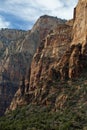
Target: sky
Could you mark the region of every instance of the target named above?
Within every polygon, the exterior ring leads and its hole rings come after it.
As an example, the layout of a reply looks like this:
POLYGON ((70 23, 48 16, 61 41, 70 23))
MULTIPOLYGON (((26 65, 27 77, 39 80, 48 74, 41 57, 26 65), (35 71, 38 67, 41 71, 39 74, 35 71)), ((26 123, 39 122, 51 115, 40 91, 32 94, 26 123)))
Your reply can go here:
POLYGON ((76 5, 78 1, 79 0, 0 0, 0 29, 3 28, 9 28, 20 29, 27 30, 31 29, 33 25, 40 16, 45 15, 55 16, 59 18, 66 19, 67 19, 67 20, 72 18, 73 16, 73 10, 76 5))

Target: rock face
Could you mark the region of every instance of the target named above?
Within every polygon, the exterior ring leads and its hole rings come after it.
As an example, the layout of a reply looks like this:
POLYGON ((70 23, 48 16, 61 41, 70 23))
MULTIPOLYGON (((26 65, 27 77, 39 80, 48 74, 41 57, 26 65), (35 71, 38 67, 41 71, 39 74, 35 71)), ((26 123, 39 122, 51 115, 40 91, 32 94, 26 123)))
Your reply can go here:
MULTIPOLYGON (((87 15, 87 1, 85 0, 79 0, 78 4, 74 10, 74 16, 73 20, 71 20, 65 23, 57 23, 59 24, 55 27, 57 28, 52 29, 46 37, 46 38, 41 41, 36 53, 34 55, 31 66, 30 72, 28 76, 28 81, 25 77, 24 82, 22 82, 22 89, 20 88, 16 94, 9 108, 11 110, 15 109, 15 108, 21 104, 23 105, 23 102, 30 103, 40 104, 44 104, 48 105, 50 104, 54 105, 58 104, 58 101, 65 102, 67 99, 67 95, 58 97, 58 95, 56 95, 56 91, 58 88, 57 89, 53 89, 53 85, 60 88, 60 84, 61 85, 59 81, 70 80, 76 79, 82 75, 84 70, 86 71, 87 63, 87 15), (22 91, 21 90, 25 91, 24 92, 21 98, 22 91), (27 90, 26 92, 26 88, 28 88, 27 90)), ((59 107, 61 104, 60 102, 59 107)))
POLYGON ((21 38, 24 38, 27 32, 26 31, 18 30, 17 30, 4 29, 0 30, 0 115, 4 115, 3 114, 6 109, 6 107, 8 107, 11 101, 13 96, 17 90, 18 88, 18 82, 15 81, 17 81, 16 78, 17 80, 16 76, 15 79, 11 76, 13 75, 18 71, 16 70, 16 72, 13 71, 15 71, 14 66, 16 66, 16 67, 17 70, 17 68, 16 64, 18 63, 14 60, 16 60, 15 55, 13 52, 15 51, 16 53, 15 47, 16 49, 15 44, 19 41, 23 39, 21 38), (12 46, 13 44, 13 48, 12 46))
MULTIPOLYGON (((71 45, 69 50, 69 54, 67 57, 67 51, 66 53, 60 61, 59 65, 58 66, 61 66, 61 72, 67 65, 68 69, 67 70, 68 78, 73 78, 78 77, 80 73, 84 68, 87 64, 86 61, 84 64, 84 62, 87 58, 86 54, 87 50, 87 24, 87 1, 85 0, 79 0, 78 4, 74 11, 75 11, 74 14, 74 18, 73 33, 73 39, 71 43, 71 45), (68 60, 63 63, 62 60, 63 62, 65 58, 66 59, 68 60)), ((65 76, 61 76, 64 78, 65 78, 65 76)), ((57 67, 58 70, 59 67, 57 67)), ((63 72, 62 73, 63 75, 63 72)))
POLYGON ((87 36, 87 1, 85 0, 79 0, 77 7, 76 6, 75 11, 74 16, 75 14, 74 18, 74 22, 73 31, 74 36, 73 39, 72 44, 76 44, 80 43, 83 44, 83 47, 85 43, 86 45, 87 40, 86 42, 87 38, 86 40, 87 36))
MULTIPOLYGON (((48 34, 48 35, 41 43, 37 50, 37 51, 34 56, 32 62, 30 72, 28 76, 28 79, 22 79, 20 86, 20 88, 17 93, 16 93, 14 98, 11 104, 10 109, 14 110, 17 106, 19 106, 23 105, 23 102, 27 103, 25 99, 26 99, 25 96, 26 98, 25 92, 27 95, 30 91, 34 93, 34 89, 35 91, 35 96, 37 97, 36 91, 38 84, 45 81, 49 76, 49 79, 52 78, 53 75, 52 74, 53 67, 58 63, 63 54, 66 50, 69 45, 70 45, 71 39, 71 33, 70 33, 72 28, 65 24, 59 24, 55 31, 50 33, 52 34, 48 34), (61 43, 61 39, 63 39, 63 40, 61 43)), ((29 96, 28 103, 31 98, 32 96, 32 94, 29 94, 29 96)), ((57 75, 55 71, 55 78, 57 78, 57 75)))
POLYGON ((65 52, 69 46, 72 39, 71 37, 72 27, 67 26, 69 25, 64 24, 63 25, 59 25, 56 29, 56 30, 52 31, 54 32, 50 34, 46 37, 45 41, 42 41, 42 42, 34 56, 33 59, 31 66, 32 66, 31 68, 30 85, 31 89, 36 88, 38 81, 41 82, 44 78, 44 81, 49 78, 49 79, 54 77, 55 74, 55 78, 59 77, 58 76, 56 72, 54 69, 57 65, 59 62, 62 56, 65 52), (55 73, 54 75, 52 74, 53 72, 51 71, 55 71, 54 73, 55 73), (33 69, 34 68, 36 69, 33 69))
MULTIPOLYGON (((49 54, 49 52, 53 51, 53 52, 53 54, 56 48, 56 43, 58 42, 57 37, 57 36, 59 37, 57 33, 56 32, 57 29, 60 29, 60 41, 62 37, 63 38, 62 34, 62 30, 63 32, 65 27, 65 34, 68 30, 68 32, 72 30, 68 29, 68 25, 65 25, 65 22, 67 21, 59 19, 45 15, 45 16, 40 17, 34 26, 31 32, 32 33, 38 32, 38 29, 41 30, 40 35, 39 35, 41 40, 40 41, 40 45, 38 49, 37 48, 37 52, 34 56, 36 60, 40 60, 39 54, 40 56, 42 52, 41 52, 44 47, 44 42, 45 40, 44 40, 48 33, 48 38, 46 38, 46 41, 45 45, 47 47, 48 45, 46 45, 47 44, 49 44, 50 37, 50 34, 53 33, 51 37, 51 38, 55 35, 55 40, 54 43, 51 42, 51 44, 49 46, 49 49, 46 55, 48 56, 49 54), (54 51, 53 49, 51 46, 53 46, 52 44, 54 44, 54 48, 54 51), (54 30, 55 32, 52 31, 54 30)), ((17 106, 21 105, 20 106, 24 103, 22 102, 26 102, 25 100, 25 96, 21 93, 23 89, 24 91, 25 93, 28 93, 29 89, 29 82, 31 74, 28 72, 31 72, 31 67, 30 70, 26 73, 27 77, 24 77, 25 81, 24 79, 24 86, 23 85, 19 85, 21 86, 17 93, 16 93, 12 103, 11 104, 11 109, 14 110, 17 106), (22 88, 26 88, 24 89, 22 88)), ((34 68, 35 66, 37 70, 37 67, 40 67, 38 66, 36 66, 36 62, 34 68)), ((53 55, 55 56, 51 59, 51 60, 55 57, 56 54, 53 55)), ((67 43, 67 47, 69 43, 66 41, 67 43)), ((33 67, 33 63, 31 66, 33 67)), ((64 36, 67 37, 67 36, 68 35, 64 36)), ((54 40, 54 37, 53 39, 52 41, 54 40)), ((58 50, 58 49, 56 50, 57 52, 58 50)), ((62 46, 61 49, 62 51, 62 46)), ((44 52, 45 54, 45 49, 44 52)), ((62 44, 64 44, 63 42, 62 44)), ((70 39, 69 40, 70 42, 70 39)))
MULTIPOLYGON (((42 39, 44 39, 48 33, 50 33, 53 29, 57 27, 59 23, 64 24, 65 22, 65 20, 63 20, 53 17, 45 15, 46 16, 41 16, 37 21, 33 27, 32 30, 26 31, 19 30, 2 29, 0 32, 0 113, 2 116, 4 112, 9 105, 11 101, 14 96, 15 92, 17 91, 21 81, 23 78, 27 79, 27 74, 30 70, 30 67, 33 55, 35 54, 37 48, 40 44, 42 39)), ((27 80, 26 83, 27 85, 27 82, 30 80, 27 80)), ((29 74, 28 75, 29 77, 29 74)))

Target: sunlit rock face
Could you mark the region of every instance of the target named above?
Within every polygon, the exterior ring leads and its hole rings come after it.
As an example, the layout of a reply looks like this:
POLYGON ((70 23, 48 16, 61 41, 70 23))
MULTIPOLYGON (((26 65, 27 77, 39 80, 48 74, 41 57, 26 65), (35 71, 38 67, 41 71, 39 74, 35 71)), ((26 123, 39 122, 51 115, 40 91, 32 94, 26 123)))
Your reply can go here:
MULTIPOLYGON (((22 84, 21 84, 19 89, 15 95, 9 109, 12 110, 13 110, 18 106, 22 106, 24 102, 24 104, 25 104, 31 101, 31 100, 35 95, 35 98, 37 98, 39 87, 38 89, 38 84, 42 82, 43 82, 42 87, 39 89, 44 89, 44 81, 46 81, 51 80, 53 75, 55 75, 55 79, 56 78, 58 77, 56 72, 54 69, 55 73, 55 74, 52 74, 54 66, 55 67, 56 67, 61 58, 66 51, 67 49, 70 45, 72 38, 72 26, 67 22, 66 24, 65 21, 62 21, 58 22, 57 26, 55 25, 54 29, 50 31, 44 39, 43 38, 36 52, 33 57, 30 70, 27 75, 28 75, 27 79, 26 77, 22 79, 22 84), (25 98, 27 93, 29 97, 26 102, 25 98)), ((46 18, 47 20, 47 16, 45 16, 46 18)), ((47 88, 45 91, 46 92, 47 88)))
POLYGON ((87 63, 85 62, 87 59, 87 1, 85 0, 79 0, 79 1, 74 11, 75 11, 74 14, 74 18, 73 33, 73 39, 71 45, 71 46, 75 47, 74 48, 71 55, 69 63, 69 77, 71 78, 76 76, 77 77, 78 77, 82 70, 86 67, 87 63))
MULTIPOLYGON (((23 77, 27 78, 27 73, 29 72, 32 59, 32 58, 35 53, 37 48, 40 44, 42 40, 43 39, 45 38, 47 34, 51 32, 53 29, 57 27, 60 22, 61 24, 65 23, 65 19, 64 21, 55 17, 44 15, 39 18, 33 27, 32 30, 26 31, 21 30, 5 29, 1 29, 0 32, 0 102, 0 114, 2 115, 7 107, 8 107, 11 101, 14 96, 15 92, 17 91, 19 87, 20 81, 23 77)), ((26 82, 27 84, 27 81, 26 82)))
MULTIPOLYGON (((18 106, 29 103, 40 104, 48 105, 51 104, 55 106, 55 104, 58 104, 58 100, 60 100, 64 102, 67 100, 67 96, 65 96, 61 95, 60 97, 56 94, 56 90, 61 91, 59 90, 64 91, 61 86, 60 82, 76 79, 80 77, 83 73, 87 71, 86 66, 87 68, 87 10, 87 1, 85 0, 79 0, 78 4, 74 10, 74 16, 73 20, 58 22, 57 26, 54 26, 51 31, 47 34, 45 38, 41 38, 42 39, 36 52, 33 57, 30 69, 30 71, 28 71, 28 75, 27 79, 25 76, 22 80, 22 83, 13 100, 9 108, 10 110, 14 110, 18 106), (54 86, 58 88, 53 88, 54 86)), ((45 16, 44 17, 44 24, 49 23, 49 17, 45 16)), ((42 22, 37 22, 41 25, 43 25, 42 22)), ((36 26, 35 25, 32 31, 33 32, 36 26)), ((47 26, 51 28, 51 24, 47 26)), ((45 32, 43 31, 42 31, 44 36, 45 32)), ((36 24, 38 28, 38 24, 36 22, 36 24)), ((45 27, 45 31, 47 30, 45 27)), ((60 105, 62 104, 61 102, 60 105)), ((41 36, 42 37, 42 33, 41 36)))
POLYGON ((71 79, 78 78, 82 73, 87 64, 86 59, 87 61, 87 10, 86 12, 87 8, 87 1, 83 0, 79 0, 79 1, 75 9, 74 10, 73 26, 72 33, 72 40, 69 48, 63 56, 59 62, 56 68, 56 72, 57 71, 59 72, 61 76, 60 76, 62 80, 66 79, 66 75, 67 77, 67 79, 71 79))
POLYGON ((71 21, 68 21, 62 28, 61 26, 57 29, 56 30, 56 34, 54 33, 52 33, 48 36, 47 37, 45 41, 43 41, 41 45, 42 45, 38 50, 36 54, 34 55, 31 69, 30 86, 31 87, 37 87, 36 82, 38 82, 43 79, 51 77, 49 76, 49 72, 51 68, 55 71, 55 73, 58 73, 60 80, 69 79, 69 78, 72 79, 79 76, 79 75, 81 71, 79 70, 83 70, 84 66, 86 66, 86 63, 84 63, 84 59, 86 59, 86 55, 87 33, 87 10, 87 1, 83 0, 82 1, 80 0, 74 10, 74 17, 72 21, 73 21, 73 28, 69 25, 71 25, 71 21), (66 28, 66 24, 68 23, 68 25, 66 28), (43 62, 45 62, 44 66, 43 63, 43 62), (73 33, 68 33, 71 32, 73 33), (46 69, 45 67, 46 65, 46 69), (47 73, 48 75, 46 75, 47 73), (51 67, 50 66, 51 64, 51 67), (36 69, 33 69, 34 68, 36 69))
POLYGON ((87 1, 85 0, 79 0, 79 1, 75 9, 74 10, 74 20, 73 33, 74 37, 73 38, 72 44, 76 44, 81 43, 83 47, 87 42, 87 1))

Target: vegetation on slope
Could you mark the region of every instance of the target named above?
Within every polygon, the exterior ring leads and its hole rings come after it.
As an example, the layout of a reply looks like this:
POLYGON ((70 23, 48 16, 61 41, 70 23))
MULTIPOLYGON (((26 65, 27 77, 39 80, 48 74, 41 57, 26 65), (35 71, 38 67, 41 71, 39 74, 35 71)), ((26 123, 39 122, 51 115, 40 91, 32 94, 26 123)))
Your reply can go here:
MULTIPOLYGON (((87 94, 86 96, 87 90, 87 83, 86 79, 84 79, 80 78, 79 80, 75 81, 72 82, 72 85, 68 85, 71 83, 67 83, 63 84, 63 87, 61 92, 60 90, 60 94, 67 94, 67 99, 62 108, 57 108, 51 105, 45 106, 47 105, 34 105, 30 104, 25 106, 21 108, 19 108, 5 116, 0 118, 0 130, 87 130, 87 104, 86 99, 87 101, 87 94)), ((54 86, 55 88, 55 85, 54 86)))

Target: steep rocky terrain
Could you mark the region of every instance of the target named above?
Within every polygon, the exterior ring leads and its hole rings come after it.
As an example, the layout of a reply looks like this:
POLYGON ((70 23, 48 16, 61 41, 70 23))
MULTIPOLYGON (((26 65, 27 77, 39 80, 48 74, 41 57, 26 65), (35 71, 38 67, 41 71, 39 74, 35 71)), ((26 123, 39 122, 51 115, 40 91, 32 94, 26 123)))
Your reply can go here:
MULTIPOLYGON (((74 10, 74 16, 73 20, 67 22, 62 24, 61 23, 49 33, 46 37, 40 44, 33 58, 30 71, 28 74, 28 80, 25 78, 23 78, 19 89, 15 95, 15 96, 11 104, 9 110, 13 110, 18 106, 29 103, 40 104, 48 105, 50 104, 54 104, 54 108, 58 107, 58 105, 60 109, 61 104, 63 107, 63 105, 66 101, 67 103, 68 95, 64 94, 61 94, 63 90, 65 92, 65 88, 57 89, 59 88, 68 82, 72 85, 74 81, 72 81, 77 79, 77 81, 81 78, 85 78, 84 75, 86 75, 86 68, 87 64, 86 60, 87 58, 86 54, 87 34, 87 13, 86 15, 87 4, 86 0, 79 0, 77 6, 74 10), (60 92, 60 95, 56 94, 60 92)), ((83 83, 84 85, 86 81, 84 81, 83 83)))
POLYGON ((84 0, 80 0, 82 1, 79 1, 74 13, 74 20, 73 29, 69 26, 64 26, 63 28, 60 26, 57 31, 58 35, 51 33, 49 37, 48 35, 47 38, 41 51, 41 49, 40 48, 34 56, 32 64, 32 66, 35 66, 31 68, 30 87, 31 89, 37 87, 36 82, 40 82, 40 78, 42 82, 42 79, 46 80, 45 79, 45 78, 48 79, 53 80, 54 77, 61 80, 77 78, 80 76, 82 70, 82 73, 87 64, 86 62, 87 56, 86 45, 87 47, 87 12, 87 2, 84 0), (71 30, 69 29, 72 29, 72 35, 70 34, 71 30), (47 68, 45 70, 45 66, 49 68, 47 68), (38 67, 36 68, 35 64, 38 67), (49 49, 50 47, 51 45, 51 49, 49 49), (36 70, 32 69, 35 68, 36 70), (42 63, 45 62, 45 64, 42 63), (44 75, 44 77, 41 76, 44 75), (52 60, 50 59, 53 58, 52 60), (35 77, 34 79, 32 78, 35 77), (33 84, 35 83, 35 85, 33 84), (35 82, 34 81, 35 79, 35 82))
POLYGON ((45 15, 41 17, 40 17, 35 24, 32 29, 32 30, 27 31, 8 29, 2 29, 0 32, 0 69, 0 114, 2 115, 7 107, 8 107, 14 95, 18 88, 21 81, 19 80, 23 79, 23 77, 27 78, 27 73, 25 72, 29 72, 32 59, 33 56, 36 51, 37 48, 41 42, 42 38, 43 40, 47 34, 52 30, 57 27, 57 26, 60 22, 61 24, 65 23, 65 20, 63 20, 53 17, 45 15))
POLYGON ((11 72, 13 75, 13 71, 11 71, 11 67, 12 69, 15 64, 13 63, 12 62, 13 59, 15 59, 15 57, 13 58, 11 58, 13 54, 13 51, 14 50, 15 52, 14 44, 15 45, 21 38, 22 40, 23 36, 24 38, 27 32, 26 31, 18 30, 7 29, 3 29, 1 30, 0 31, 0 115, 2 115, 6 108, 9 104, 15 92, 16 92, 18 88, 18 84, 19 83, 15 82, 17 80, 13 81, 10 79, 12 79, 11 72), (12 51, 12 49, 10 49, 11 47, 9 46, 13 46, 13 49, 12 51))
MULTIPOLYGON (((30 33, 38 32, 38 28, 41 32, 38 38, 42 38, 36 43, 38 44, 33 54, 31 64, 31 66, 28 62, 29 69, 25 71, 24 75, 22 75, 19 85, 19 89, 15 94, 13 99, 10 105, 6 111, 7 115, 1 119, 0 129, 5 130, 6 128, 4 125, 7 126, 7 129, 32 130, 87 130, 87 0, 79 0, 77 5, 74 9, 74 16, 72 20, 66 21, 51 17, 45 15, 41 17, 36 23, 30 33), (53 27, 51 19, 55 21, 53 27), (42 20, 44 22, 44 26, 43 24, 42 20), (46 28, 50 28, 50 30, 46 28), (14 111, 11 113, 9 112, 14 111)), ((39 35, 34 35, 37 36, 39 35)))
POLYGON ((71 40, 71 33, 70 33, 72 28, 65 24, 60 24, 53 33, 49 34, 48 35, 45 40, 42 41, 38 49, 37 48, 37 53, 35 53, 31 66, 30 73, 28 76, 28 79, 26 79, 26 77, 22 79, 22 81, 20 83, 20 88, 16 94, 16 98, 17 96, 18 98, 17 100, 12 102, 12 104, 14 104, 12 109, 15 109, 16 106, 18 106, 18 104, 22 105, 22 103, 26 104, 26 101, 22 101, 20 97, 21 95, 22 97, 22 92, 24 97, 24 92, 21 91, 24 91, 20 89, 24 89, 25 93, 28 93, 29 89, 29 86, 31 86, 31 88, 33 91, 34 93, 34 91, 38 85, 38 83, 43 82, 44 82, 46 78, 47 80, 51 72, 53 66, 57 64, 57 63, 60 59, 64 52, 70 44, 71 40), (61 44, 61 39, 64 39, 62 43, 61 44), (30 85, 29 82, 29 77, 30 79, 30 85))

